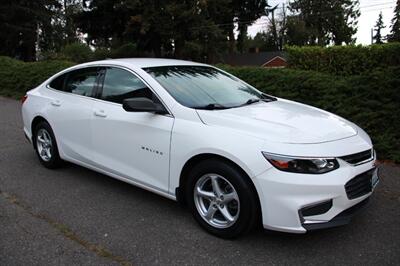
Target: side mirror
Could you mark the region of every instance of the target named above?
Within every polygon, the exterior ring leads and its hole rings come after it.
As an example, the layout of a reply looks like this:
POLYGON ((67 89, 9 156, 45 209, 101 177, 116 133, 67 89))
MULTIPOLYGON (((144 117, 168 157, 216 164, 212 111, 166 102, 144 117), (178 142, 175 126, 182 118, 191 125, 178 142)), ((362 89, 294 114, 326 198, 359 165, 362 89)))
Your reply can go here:
POLYGON ((151 100, 147 98, 141 97, 137 97, 139 98, 131 98, 123 100, 123 104, 122 105, 124 110, 128 112, 150 112, 160 114, 164 114, 168 113, 166 109, 160 104, 156 104, 151 100))

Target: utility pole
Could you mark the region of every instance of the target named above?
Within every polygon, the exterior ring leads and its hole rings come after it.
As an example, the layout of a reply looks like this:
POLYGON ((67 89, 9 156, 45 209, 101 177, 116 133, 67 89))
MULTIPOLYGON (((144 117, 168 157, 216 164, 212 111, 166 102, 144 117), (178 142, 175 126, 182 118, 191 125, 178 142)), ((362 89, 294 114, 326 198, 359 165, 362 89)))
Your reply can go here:
POLYGON ((282 3, 283 20, 282 22, 281 29, 281 39, 280 50, 284 50, 283 49, 285 45, 285 40, 286 42, 285 38, 286 22, 286 8, 285 3, 282 3))
POLYGON ((374 34, 374 30, 375 29, 371 28, 371 46, 373 44, 374 34))
POLYGON ((265 13, 268 18, 269 18, 269 14, 271 14, 271 18, 270 20, 272 28, 272 32, 274 37, 274 42, 277 50, 279 50, 278 36, 275 19, 275 11, 279 5, 279 4, 272 8, 267 8, 271 6, 269 6, 265 8, 265 13))

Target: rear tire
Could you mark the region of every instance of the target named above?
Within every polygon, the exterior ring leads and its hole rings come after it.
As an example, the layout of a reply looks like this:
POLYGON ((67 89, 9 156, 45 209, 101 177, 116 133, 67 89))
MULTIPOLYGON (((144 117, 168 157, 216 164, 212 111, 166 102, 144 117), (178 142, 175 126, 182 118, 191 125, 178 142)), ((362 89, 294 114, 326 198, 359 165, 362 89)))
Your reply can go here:
POLYGON ((208 159, 198 164, 189 172, 188 179, 185 189, 186 201, 196 221, 208 232, 219 237, 229 239, 238 237, 252 229, 258 220, 259 214, 259 205, 258 198, 247 175, 235 166, 222 160, 208 159))
POLYGON ((62 164, 62 160, 59 155, 56 139, 50 125, 47 122, 43 121, 38 123, 34 129, 32 141, 37 155, 40 161, 46 168, 53 169, 60 167, 62 164))

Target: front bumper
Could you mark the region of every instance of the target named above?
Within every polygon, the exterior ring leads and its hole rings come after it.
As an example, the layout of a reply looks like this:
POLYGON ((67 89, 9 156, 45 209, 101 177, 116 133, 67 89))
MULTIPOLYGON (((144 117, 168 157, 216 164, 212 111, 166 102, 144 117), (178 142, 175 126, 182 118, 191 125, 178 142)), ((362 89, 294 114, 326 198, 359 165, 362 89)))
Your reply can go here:
POLYGON ((354 198, 350 197, 346 191, 345 185, 353 178, 374 168, 375 168, 375 159, 369 162, 356 166, 351 165, 342 160, 338 159, 340 167, 336 170, 322 175, 302 174, 297 174, 279 171, 273 167, 253 179, 260 198, 263 224, 264 228, 272 230, 296 233, 304 233, 310 230, 318 229, 341 225, 348 223, 353 215, 360 206, 365 204, 374 189, 354 198))
POLYGON ((367 198, 340 213, 328 222, 314 223, 309 223, 307 224, 303 223, 302 226, 308 231, 312 231, 316 230, 323 229, 340 226, 344 225, 349 223, 354 215, 359 211, 365 207, 369 202, 369 198, 367 198))

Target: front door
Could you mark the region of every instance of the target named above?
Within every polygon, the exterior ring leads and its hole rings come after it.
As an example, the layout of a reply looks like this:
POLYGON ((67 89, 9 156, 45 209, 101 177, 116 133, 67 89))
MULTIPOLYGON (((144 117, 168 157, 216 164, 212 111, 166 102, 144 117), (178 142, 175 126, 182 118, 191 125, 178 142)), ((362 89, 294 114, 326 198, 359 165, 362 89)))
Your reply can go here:
POLYGON ((127 112, 122 107, 122 101, 127 98, 146 97, 155 101, 159 101, 156 95, 136 76, 127 70, 107 66, 105 70, 103 85, 98 96, 100 100, 95 102, 93 106, 92 136, 94 155, 96 166, 106 171, 164 192, 168 192, 169 174, 170 139, 174 120, 172 116, 143 112, 127 112))

